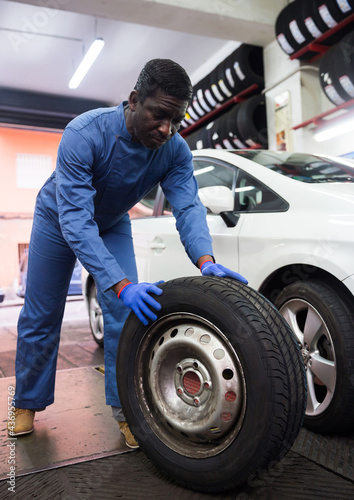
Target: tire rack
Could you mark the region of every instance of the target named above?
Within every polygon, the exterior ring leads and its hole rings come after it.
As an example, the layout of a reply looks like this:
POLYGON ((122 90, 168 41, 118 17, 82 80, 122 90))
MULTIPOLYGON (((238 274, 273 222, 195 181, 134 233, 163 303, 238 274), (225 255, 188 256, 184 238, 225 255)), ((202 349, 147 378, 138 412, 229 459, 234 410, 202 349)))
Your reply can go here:
POLYGON ((299 50, 290 56, 290 60, 297 59, 307 52, 316 52, 316 55, 311 58, 306 62, 308 63, 312 62, 323 56, 328 50, 330 46, 323 43, 331 36, 336 33, 341 31, 344 27, 350 25, 352 22, 354 25, 354 13, 340 22, 335 26, 327 31, 322 35, 299 50))
POLYGON ((338 120, 338 121, 342 119, 343 115, 339 117, 334 117, 328 120, 324 120, 325 117, 330 115, 343 109, 347 109, 349 114, 354 113, 354 99, 351 100, 339 105, 332 109, 318 115, 297 125, 292 127, 294 131, 312 124, 316 127, 324 124, 333 123, 338 120))
MULTIPOLYGON (((234 104, 240 103, 245 101, 249 95, 255 92, 259 87, 257 84, 254 84, 249 87, 245 89, 214 109, 210 112, 201 117, 198 121, 182 130, 180 133, 181 137, 185 137, 194 131, 202 127, 204 124, 209 122, 217 116, 222 114, 225 110, 229 108, 234 104)), ((257 144, 253 146, 246 149, 257 149, 261 148, 261 144, 257 144)))
MULTIPOLYGON (((308 51, 317 52, 317 54, 306 63, 312 62, 322 57, 331 47, 331 46, 325 44, 326 39, 352 23, 354 24, 354 13, 340 22, 334 27, 325 32, 324 34, 295 53, 289 56, 291 60, 296 59, 308 51)), ((293 127, 292 127, 294 131, 312 124, 316 127, 325 123, 333 123, 336 121, 341 119, 343 117, 333 117, 332 119, 324 120, 325 117, 343 109, 347 109, 350 114, 354 112, 354 99, 352 99, 329 110, 299 124, 293 127)))

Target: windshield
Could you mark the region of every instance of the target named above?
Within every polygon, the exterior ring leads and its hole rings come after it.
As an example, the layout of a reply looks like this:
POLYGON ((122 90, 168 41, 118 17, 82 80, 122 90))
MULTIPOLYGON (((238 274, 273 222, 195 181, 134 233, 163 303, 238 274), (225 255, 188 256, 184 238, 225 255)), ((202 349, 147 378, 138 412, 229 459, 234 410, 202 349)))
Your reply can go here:
POLYGON ((278 173, 292 178, 299 181, 311 183, 326 182, 354 182, 354 161, 350 159, 327 156, 312 155, 299 153, 283 152, 274 152, 250 150, 243 150, 241 151, 229 151, 240 156, 241 156, 260 164, 278 173))

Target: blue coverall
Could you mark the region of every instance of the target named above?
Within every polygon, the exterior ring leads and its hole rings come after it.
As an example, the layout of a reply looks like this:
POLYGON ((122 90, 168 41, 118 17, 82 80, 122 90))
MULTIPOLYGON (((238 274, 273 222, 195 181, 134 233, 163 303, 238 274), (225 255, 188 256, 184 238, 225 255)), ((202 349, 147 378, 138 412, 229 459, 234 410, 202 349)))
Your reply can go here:
POLYGON ((18 338, 16 362, 16 382, 15 407, 41 410, 54 401, 55 375, 60 332, 70 278, 77 257, 95 280, 104 321, 105 378, 106 404, 121 407, 116 384, 116 356, 119 337, 126 318, 130 311, 110 288, 125 277, 137 284, 137 273, 128 210, 140 201, 159 181, 172 207, 181 240, 193 264, 203 255, 213 255, 211 239, 206 221, 206 212, 197 195, 197 183, 193 175, 192 155, 186 143, 179 134, 174 135, 163 147, 155 151, 133 141, 125 125, 124 102, 117 107, 98 109, 82 114, 69 123, 64 132, 59 146, 56 169, 41 189, 37 198, 29 250, 27 285, 25 301, 18 323, 18 338))

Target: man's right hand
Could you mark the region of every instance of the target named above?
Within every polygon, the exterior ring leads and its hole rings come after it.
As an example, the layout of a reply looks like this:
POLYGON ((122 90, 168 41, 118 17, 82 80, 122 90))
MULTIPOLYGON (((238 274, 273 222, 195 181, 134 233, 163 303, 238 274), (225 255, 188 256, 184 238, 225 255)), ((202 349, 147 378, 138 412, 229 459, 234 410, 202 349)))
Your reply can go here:
POLYGON ((160 281, 153 284, 142 282, 144 283, 134 284, 128 281, 118 293, 118 297, 122 300, 127 307, 131 308, 138 318, 144 325, 148 325, 148 319, 154 321, 157 319, 157 315, 151 310, 151 308, 157 311, 161 310, 161 305, 150 294, 160 295, 163 293, 162 289, 157 287, 158 283, 159 284, 164 282, 160 281))

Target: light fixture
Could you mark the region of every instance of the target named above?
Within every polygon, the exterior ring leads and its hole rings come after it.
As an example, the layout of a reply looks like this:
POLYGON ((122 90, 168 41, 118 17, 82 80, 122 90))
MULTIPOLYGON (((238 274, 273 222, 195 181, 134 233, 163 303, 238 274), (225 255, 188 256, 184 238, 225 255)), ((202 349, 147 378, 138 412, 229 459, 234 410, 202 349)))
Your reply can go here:
POLYGON ((69 83, 69 89, 76 89, 80 84, 83 79, 98 56, 102 49, 105 43, 102 38, 96 38, 88 50, 80 64, 74 74, 69 83))
POLYGON ((345 134, 354 130, 354 118, 353 118, 339 122, 341 123, 334 124, 330 126, 319 128, 314 135, 314 139, 318 142, 322 142, 336 137, 340 135, 345 134))

